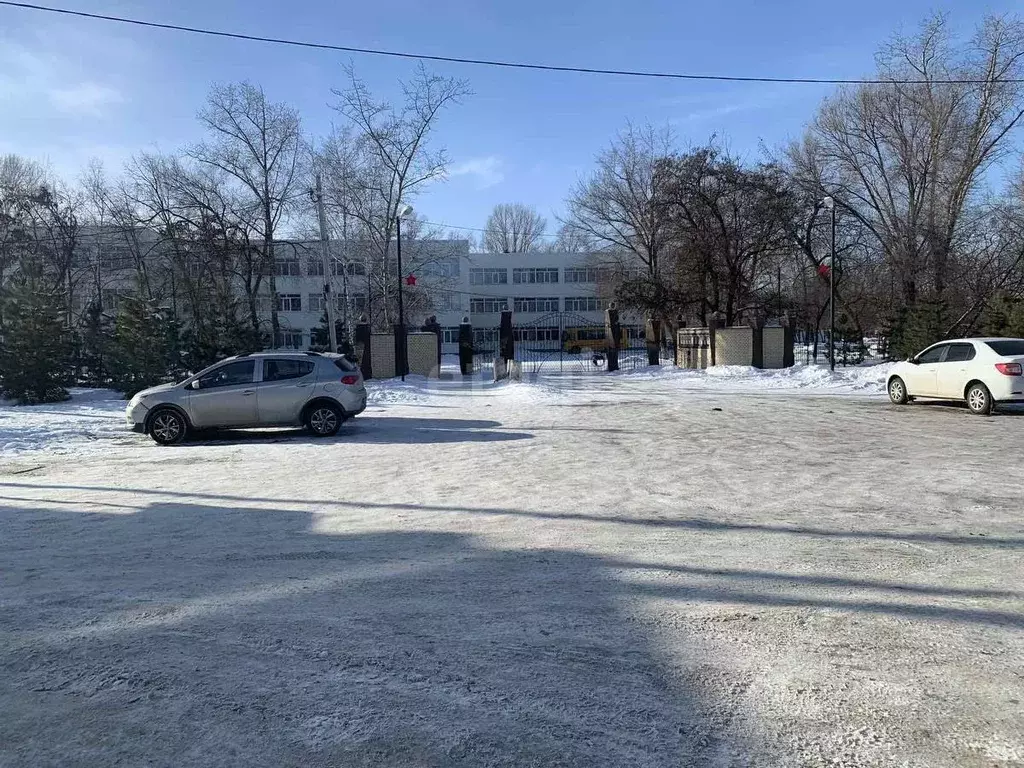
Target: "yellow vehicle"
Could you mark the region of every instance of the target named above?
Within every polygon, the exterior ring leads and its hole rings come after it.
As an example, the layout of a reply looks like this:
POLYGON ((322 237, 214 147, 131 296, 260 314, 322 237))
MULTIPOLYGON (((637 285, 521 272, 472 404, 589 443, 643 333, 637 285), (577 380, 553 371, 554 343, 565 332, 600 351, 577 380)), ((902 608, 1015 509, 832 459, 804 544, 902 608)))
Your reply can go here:
MULTIPOLYGON (((595 352, 603 352, 607 350, 608 344, 605 328, 598 326, 584 327, 568 328, 563 331, 562 338, 563 349, 568 353, 576 354, 586 349, 595 352)), ((620 333, 619 348, 624 349, 629 346, 627 329, 623 328, 620 333)))

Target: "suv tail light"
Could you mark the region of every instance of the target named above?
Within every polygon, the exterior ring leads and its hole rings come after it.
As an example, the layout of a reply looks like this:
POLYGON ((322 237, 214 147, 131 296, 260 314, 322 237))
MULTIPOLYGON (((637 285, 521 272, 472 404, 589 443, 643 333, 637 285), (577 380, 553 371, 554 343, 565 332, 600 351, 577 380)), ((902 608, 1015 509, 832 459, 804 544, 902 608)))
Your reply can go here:
POLYGON ((348 385, 354 385, 358 383, 360 377, 353 375, 346 375, 341 378, 341 383, 348 385))
POLYGON ((1007 376, 1022 376, 1022 365, 1019 363, 998 363, 994 365, 1000 373, 1007 376))

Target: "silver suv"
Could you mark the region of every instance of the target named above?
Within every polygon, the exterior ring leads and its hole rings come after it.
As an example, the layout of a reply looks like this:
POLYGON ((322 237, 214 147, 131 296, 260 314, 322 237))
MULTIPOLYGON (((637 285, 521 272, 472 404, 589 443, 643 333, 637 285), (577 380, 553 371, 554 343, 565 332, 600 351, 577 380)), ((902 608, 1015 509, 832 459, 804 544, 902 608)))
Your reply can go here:
POLYGON ((127 427, 134 431, 148 434, 160 445, 169 445, 182 441, 190 431, 223 428, 305 426, 313 435, 325 437, 336 433, 344 420, 362 412, 366 406, 366 392, 362 376, 357 366, 341 355, 309 352, 282 353, 268 352, 227 358, 179 383, 157 386, 137 393, 126 408, 127 427))

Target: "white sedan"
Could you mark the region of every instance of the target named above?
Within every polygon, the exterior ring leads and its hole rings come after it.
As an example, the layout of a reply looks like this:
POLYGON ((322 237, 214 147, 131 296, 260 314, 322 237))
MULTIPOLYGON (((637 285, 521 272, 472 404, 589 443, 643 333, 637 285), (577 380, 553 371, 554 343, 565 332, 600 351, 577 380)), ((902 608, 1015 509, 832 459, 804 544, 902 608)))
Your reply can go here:
POLYGON ((902 405, 916 398, 963 399, 972 413, 987 416, 998 403, 1024 402, 1024 339, 994 338, 973 338, 943 341, 928 348, 916 356, 897 365, 887 381, 888 394, 893 403, 902 405))

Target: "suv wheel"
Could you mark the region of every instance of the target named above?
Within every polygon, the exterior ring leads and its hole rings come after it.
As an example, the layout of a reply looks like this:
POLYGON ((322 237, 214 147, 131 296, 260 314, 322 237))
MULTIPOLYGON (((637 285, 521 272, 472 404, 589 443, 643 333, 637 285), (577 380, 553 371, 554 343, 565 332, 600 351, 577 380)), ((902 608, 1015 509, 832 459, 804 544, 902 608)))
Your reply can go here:
POLYGON ((316 437, 329 437, 337 434, 343 420, 343 413, 338 406, 328 403, 320 403, 311 407, 307 415, 306 422, 307 427, 316 437))
POLYGON ((187 426, 183 417, 177 412, 168 408, 158 411, 150 417, 149 434, 154 441, 161 445, 173 445, 184 439, 187 430, 187 426))

